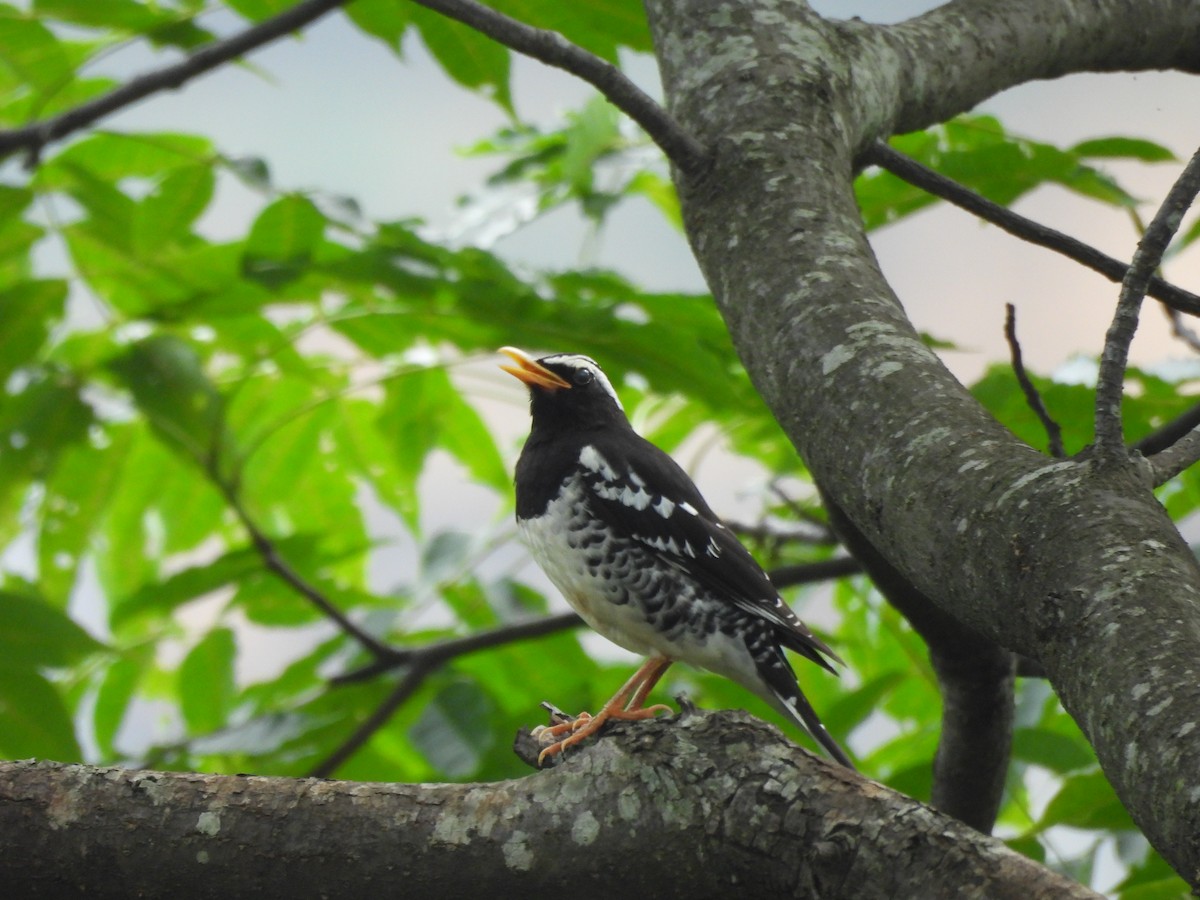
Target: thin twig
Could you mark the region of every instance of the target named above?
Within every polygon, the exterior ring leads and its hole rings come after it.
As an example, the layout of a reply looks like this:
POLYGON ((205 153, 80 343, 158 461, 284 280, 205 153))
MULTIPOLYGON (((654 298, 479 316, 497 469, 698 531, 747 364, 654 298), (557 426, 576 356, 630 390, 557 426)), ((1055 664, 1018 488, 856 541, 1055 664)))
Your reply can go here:
MULTIPOLYGON (((921 164, 882 142, 875 142, 864 152, 863 161, 883 168, 899 178, 974 214, 1021 239, 1057 252, 1117 282, 1124 278, 1130 266, 1076 239, 1027 218, 985 198, 941 174, 921 164)), ((1172 308, 1194 315, 1200 315, 1200 296, 1172 285, 1157 277, 1151 277, 1147 293, 1172 308)))
POLYGON ((28 166, 35 167, 42 151, 47 145, 159 91, 178 88, 188 81, 227 62, 307 25, 350 0, 304 0, 292 8, 228 38, 200 47, 180 62, 137 76, 109 92, 52 117, 15 129, 0 132, 0 159, 22 150, 28 153, 28 166))
POLYGON ((1039 419, 1047 433, 1050 453, 1056 458, 1064 458, 1066 454, 1063 444, 1061 427, 1050 415, 1036 387, 1032 382, 1024 368, 1021 348, 1016 334, 1015 309, 1014 304, 1008 303, 1006 307, 1005 334, 1010 349, 1011 363, 1016 377, 1029 406, 1039 419))
POLYGON ((1182 414, 1161 426, 1132 445, 1130 449, 1148 457, 1156 456, 1174 445, 1192 431, 1200 426, 1200 403, 1197 403, 1182 414))
POLYGON ((420 647, 393 650, 391 658, 377 660, 364 667, 336 676, 330 680, 330 684, 337 686, 363 681, 387 671, 407 665, 432 670, 443 664, 466 654, 552 634, 579 626, 583 621, 573 612, 568 612, 503 626, 463 637, 453 638, 420 647))
POLYGON ((1124 278, 1115 314, 1107 333, 1100 363, 1096 397, 1095 420, 1096 450, 1100 459, 1123 460, 1128 455, 1123 443, 1121 402, 1129 348, 1136 330, 1142 301, 1155 271, 1184 214, 1191 205, 1200 189, 1200 149, 1191 158, 1174 184, 1140 240, 1129 269, 1124 278))
POLYGON ((327 757, 310 770, 309 777, 329 777, 381 728, 385 725, 397 709, 417 691, 434 668, 415 664, 397 684, 375 711, 357 727, 353 733, 327 757))
POLYGON ((245 507, 235 489, 228 482, 218 479, 214 474, 213 480, 249 536, 265 567, 309 601, 337 624, 342 631, 357 641, 380 661, 406 660, 404 652, 391 648, 363 630, 346 617, 321 591, 309 582, 288 564, 279 553, 274 543, 258 526, 245 507))
POLYGON ((708 151, 662 107, 614 66, 569 41, 559 33, 530 26, 471 0, 413 0, 421 5, 463 23, 513 50, 575 75, 595 87, 615 106, 639 124, 681 172, 690 177, 701 174, 708 165, 708 151))
POLYGON ((1185 343, 1192 351, 1200 353, 1200 336, 1186 321, 1183 314, 1178 310, 1167 307, 1165 311, 1171 324, 1173 336, 1185 343))

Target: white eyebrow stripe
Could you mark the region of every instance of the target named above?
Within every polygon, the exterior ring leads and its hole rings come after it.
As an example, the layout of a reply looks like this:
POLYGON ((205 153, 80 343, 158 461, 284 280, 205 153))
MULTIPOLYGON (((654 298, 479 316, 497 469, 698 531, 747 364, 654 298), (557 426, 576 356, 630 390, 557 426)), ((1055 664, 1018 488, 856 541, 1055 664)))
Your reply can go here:
POLYGON ((566 365, 578 369, 586 368, 592 371, 597 381, 623 412, 624 409, 611 383, 599 365, 588 356, 580 354, 569 354, 563 353, 541 358, 538 362, 542 364, 566 365))

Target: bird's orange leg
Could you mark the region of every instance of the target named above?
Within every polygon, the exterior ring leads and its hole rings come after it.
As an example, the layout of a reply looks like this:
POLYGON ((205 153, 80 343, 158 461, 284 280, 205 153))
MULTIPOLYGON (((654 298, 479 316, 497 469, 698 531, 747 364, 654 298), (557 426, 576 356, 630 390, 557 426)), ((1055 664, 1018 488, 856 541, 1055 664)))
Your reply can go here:
POLYGON ((553 756, 594 734, 609 720, 641 720, 652 717, 662 711, 670 712, 671 708, 660 703, 650 707, 644 707, 646 698, 673 661, 663 657, 650 657, 594 717, 584 711, 572 721, 552 726, 541 726, 532 732, 532 736, 545 743, 547 738, 555 739, 565 734, 565 738, 554 742, 541 751, 538 758, 539 768, 547 756, 553 756))

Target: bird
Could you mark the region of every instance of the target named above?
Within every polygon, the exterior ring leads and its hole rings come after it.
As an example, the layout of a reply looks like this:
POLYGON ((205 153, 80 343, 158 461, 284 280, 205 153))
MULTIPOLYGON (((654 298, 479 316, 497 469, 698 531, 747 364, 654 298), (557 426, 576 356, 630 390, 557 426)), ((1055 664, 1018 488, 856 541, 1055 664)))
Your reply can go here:
POLYGON ((607 720, 644 720, 671 708, 645 705, 652 689, 674 662, 681 661, 724 676, 743 686, 810 734, 832 759, 853 770, 852 760, 830 735, 802 691, 783 649, 788 648, 835 675, 842 660, 795 615, 750 553, 708 505, 689 476, 671 456, 635 432, 609 379, 592 358, 572 352, 536 357, 507 345, 498 351, 513 363, 499 366, 528 387, 532 425, 515 468, 515 512, 518 531, 532 556, 569 604, 592 629, 623 648, 646 657, 646 661, 599 712, 541 727, 534 733, 544 746, 538 764, 596 733, 607 720))

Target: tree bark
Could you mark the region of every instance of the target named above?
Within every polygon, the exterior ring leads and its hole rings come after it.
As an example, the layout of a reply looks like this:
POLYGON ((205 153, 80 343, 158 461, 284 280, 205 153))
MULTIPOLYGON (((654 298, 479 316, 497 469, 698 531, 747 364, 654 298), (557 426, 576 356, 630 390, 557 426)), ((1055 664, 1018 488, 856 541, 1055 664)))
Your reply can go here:
POLYGON ((1200 884, 1200 732, 1194 725, 1200 691, 1200 567, 1151 492, 1144 462, 1100 465, 1087 457, 1055 462, 1021 443, 986 413, 922 342, 877 267, 855 205, 852 184, 856 155, 895 126, 909 128, 948 116, 1006 86, 1070 71, 1176 67, 1194 71, 1200 63, 1200 6, 1178 2, 955 2, 902 27, 826 22, 800 2, 674 0, 647 3, 668 101, 677 120, 711 149, 712 166, 700 179, 678 181, 689 239, 751 377, 821 485, 872 545, 900 574, 943 610, 992 641, 1040 662, 1068 712, 1080 723, 1121 799, 1157 849, 1193 885, 1200 884))
POLYGON ((697 898, 739 895, 773 897, 1060 899, 1098 896, 930 808, 790 745, 776 729, 740 713, 711 713, 613 727, 598 741, 550 770, 509 782, 467 785, 375 784, 299 779, 164 773, 33 762, 0 763, 0 834, 6 836, 0 878, 8 895, 29 898, 163 896, 177 898, 245 896, 402 896, 409 900, 494 894, 535 896, 568 891, 572 898, 631 896, 697 898))

